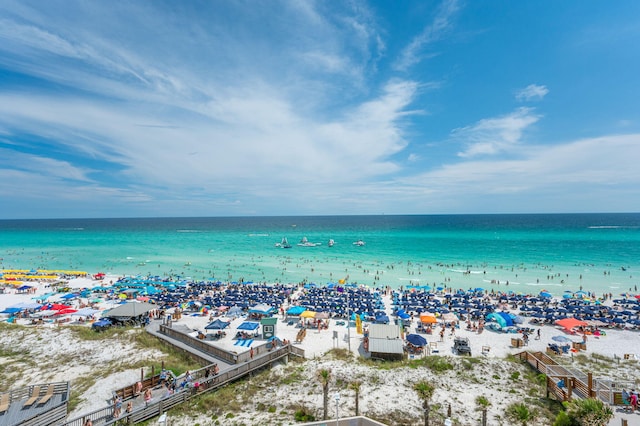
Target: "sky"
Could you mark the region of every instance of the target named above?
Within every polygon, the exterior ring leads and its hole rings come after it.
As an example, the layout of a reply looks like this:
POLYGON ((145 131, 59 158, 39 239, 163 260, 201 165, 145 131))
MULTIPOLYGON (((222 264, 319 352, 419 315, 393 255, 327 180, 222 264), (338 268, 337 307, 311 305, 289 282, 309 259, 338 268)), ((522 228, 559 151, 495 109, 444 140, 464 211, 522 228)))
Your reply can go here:
POLYGON ((124 217, 405 214, 640 212, 640 1, 474 1, 468 0, 382 1, 222 0, 146 1, 0 0, 0 219, 124 217))

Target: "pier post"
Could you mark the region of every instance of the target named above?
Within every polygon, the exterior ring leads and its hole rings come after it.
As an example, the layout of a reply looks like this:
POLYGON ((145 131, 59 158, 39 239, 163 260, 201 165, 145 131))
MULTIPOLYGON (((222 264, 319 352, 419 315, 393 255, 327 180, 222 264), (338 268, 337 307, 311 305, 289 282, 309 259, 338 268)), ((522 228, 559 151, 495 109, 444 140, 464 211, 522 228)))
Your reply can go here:
POLYGON ((593 379, 592 372, 589 372, 587 376, 588 393, 588 397, 590 398, 594 396, 593 385, 593 379))

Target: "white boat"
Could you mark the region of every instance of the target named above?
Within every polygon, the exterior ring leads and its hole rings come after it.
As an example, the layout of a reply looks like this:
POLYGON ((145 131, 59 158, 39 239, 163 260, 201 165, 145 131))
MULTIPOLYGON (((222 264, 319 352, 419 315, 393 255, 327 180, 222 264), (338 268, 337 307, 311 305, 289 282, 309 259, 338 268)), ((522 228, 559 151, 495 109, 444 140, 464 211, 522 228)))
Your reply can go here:
POLYGON ((360 246, 364 246, 365 244, 366 243, 362 240, 357 240, 359 241, 353 242, 353 245, 360 246))
POLYGON ((313 247, 321 245, 321 243, 317 243, 311 242, 308 241, 307 237, 303 237, 298 245, 298 246, 307 247, 313 247))
POLYGON ((329 248, 330 247, 334 246, 335 242, 333 239, 329 239, 328 244, 329 248))
POLYGON ((280 243, 276 243, 275 245, 276 247, 285 248, 290 248, 292 247, 288 242, 287 238, 285 236, 280 243))

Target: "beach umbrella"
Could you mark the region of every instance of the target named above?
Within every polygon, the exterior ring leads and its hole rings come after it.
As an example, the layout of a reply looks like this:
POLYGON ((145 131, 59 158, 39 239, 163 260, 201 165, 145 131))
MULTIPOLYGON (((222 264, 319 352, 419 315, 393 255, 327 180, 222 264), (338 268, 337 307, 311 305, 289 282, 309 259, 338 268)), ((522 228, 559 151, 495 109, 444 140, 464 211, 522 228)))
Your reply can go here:
POLYGON ((425 312, 420 314, 420 320, 422 323, 429 324, 433 324, 437 322, 435 315, 430 313, 425 312))
POLYGON ((221 319, 217 319, 215 320, 204 327, 207 330, 220 330, 225 328, 229 326, 230 324, 229 322, 220 320, 221 319))
POLYGON ((316 312, 314 311, 308 310, 306 310, 300 314, 300 317, 305 318, 315 318, 316 312))
POLYGON ((408 334, 406 337, 407 342, 408 342, 414 346, 419 347, 423 347, 427 344, 427 340, 423 337, 417 334, 408 334))
POLYGON ((551 298, 552 296, 552 294, 547 291, 541 291, 539 295, 542 297, 547 298, 551 298))

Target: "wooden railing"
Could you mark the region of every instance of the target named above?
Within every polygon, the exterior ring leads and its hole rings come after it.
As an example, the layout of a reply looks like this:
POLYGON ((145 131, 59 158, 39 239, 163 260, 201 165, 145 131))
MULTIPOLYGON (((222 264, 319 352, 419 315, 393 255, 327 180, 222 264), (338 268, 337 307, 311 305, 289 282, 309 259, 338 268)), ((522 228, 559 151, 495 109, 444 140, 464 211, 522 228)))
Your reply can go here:
POLYGON ((547 375, 547 392, 554 395, 561 400, 569 400, 574 396, 586 398, 597 398, 608 404, 617 405, 621 405, 622 401, 621 392, 615 384, 608 384, 603 381, 594 380, 591 372, 585 374, 580 371, 559 364, 545 353, 539 352, 532 353, 525 351, 514 355, 520 359, 524 360, 539 371, 547 375), (563 380, 565 388, 560 388, 557 383, 563 380))
MULTIPOLYGON (((109 406, 84 415, 61 424, 61 426, 82 426, 84 420, 90 418, 95 426, 112 425, 118 422, 134 424, 157 416, 173 407, 186 401, 201 393, 212 391, 255 371, 265 367, 280 359, 288 357, 292 352, 291 344, 265 352, 251 360, 240 364, 216 375, 204 378, 204 368, 192 372, 193 379, 199 381, 199 389, 190 388, 148 404, 146 407, 136 409, 131 413, 124 412, 119 418, 113 418, 113 408, 109 406)), ((130 388, 128 386, 122 389, 130 388)))
MULTIPOLYGON (((240 356, 211 345, 194 337, 176 330, 167 325, 161 324, 159 327, 159 332, 171 338, 181 342, 202 352, 230 364, 234 364, 238 362, 240 356)), ((204 363, 208 364, 209 362, 204 363)))
MULTIPOLYGON (((70 386, 69 382, 55 382, 57 383, 42 384, 40 385, 41 389, 47 389, 48 386, 53 385, 53 395, 62 395, 60 403, 44 412, 36 414, 21 421, 20 426, 34 426, 41 425, 56 424, 64 420, 67 414, 67 409, 70 392, 70 386)), ((26 391, 26 393, 20 397, 24 398, 28 397, 31 387, 27 387, 16 393, 21 394, 26 391)))

